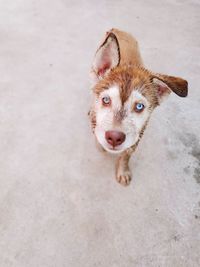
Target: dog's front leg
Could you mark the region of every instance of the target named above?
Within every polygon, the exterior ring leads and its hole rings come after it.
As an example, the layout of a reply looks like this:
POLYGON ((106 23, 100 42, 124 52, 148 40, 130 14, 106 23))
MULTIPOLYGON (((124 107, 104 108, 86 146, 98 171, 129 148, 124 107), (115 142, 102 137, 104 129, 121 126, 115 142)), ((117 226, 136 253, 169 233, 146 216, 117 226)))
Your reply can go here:
POLYGON ((129 185, 131 181, 131 172, 128 165, 130 157, 137 147, 140 140, 140 138, 136 143, 136 144, 132 146, 132 147, 128 149, 123 152, 122 153, 117 160, 116 165, 116 178, 119 183, 125 186, 129 185))
POLYGON ((124 151, 119 157, 117 160, 116 165, 116 178, 119 183, 125 186, 129 185, 131 180, 131 173, 128 164, 130 157, 132 153, 133 152, 128 151, 124 151))

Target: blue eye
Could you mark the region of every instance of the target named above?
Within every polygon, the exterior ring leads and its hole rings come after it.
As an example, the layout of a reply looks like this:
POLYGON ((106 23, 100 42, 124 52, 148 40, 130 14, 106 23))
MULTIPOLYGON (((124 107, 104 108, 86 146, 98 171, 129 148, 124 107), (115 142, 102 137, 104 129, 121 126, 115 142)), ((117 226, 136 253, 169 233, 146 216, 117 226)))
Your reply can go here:
POLYGON ((144 108, 144 104, 140 103, 136 103, 135 106, 135 111, 137 112, 141 112, 144 108))

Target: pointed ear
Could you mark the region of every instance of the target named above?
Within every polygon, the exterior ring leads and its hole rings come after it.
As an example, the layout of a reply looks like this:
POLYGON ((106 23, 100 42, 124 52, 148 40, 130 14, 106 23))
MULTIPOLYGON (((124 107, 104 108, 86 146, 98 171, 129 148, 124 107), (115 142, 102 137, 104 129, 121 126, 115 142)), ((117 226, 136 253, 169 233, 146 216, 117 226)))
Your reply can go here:
POLYGON ((182 78, 165 75, 159 74, 155 74, 157 75, 153 75, 152 78, 153 84, 157 85, 157 90, 159 103, 161 103, 164 99, 164 98, 168 96, 171 92, 172 91, 176 94, 181 97, 186 97, 188 93, 188 82, 182 78))
POLYGON ((97 80, 102 78, 113 68, 119 65, 120 61, 120 53, 119 44, 117 38, 114 33, 110 32, 109 32, 106 37, 105 41, 103 43, 97 51, 95 55, 94 61, 92 67, 92 71, 94 75, 97 80))

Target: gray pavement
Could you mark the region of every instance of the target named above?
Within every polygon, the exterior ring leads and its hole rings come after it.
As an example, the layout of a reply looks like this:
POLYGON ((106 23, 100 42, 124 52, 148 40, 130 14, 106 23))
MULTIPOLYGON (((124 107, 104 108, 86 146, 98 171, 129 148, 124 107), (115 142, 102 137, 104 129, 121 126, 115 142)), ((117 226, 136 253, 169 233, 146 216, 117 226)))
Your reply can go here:
POLYGON ((200 4, 199 0, 137 1, 92 1, 44 0, 38 1, 24 0, 6 1, 0 0, 0 7, 0 247, 0 267, 139 267, 195 267, 200 266, 200 92, 199 88, 200 72, 200 4), (143 58, 147 67, 154 71, 183 77, 189 81, 189 96, 185 100, 173 95, 160 107, 156 109, 145 133, 144 137, 130 163, 133 174, 133 180, 130 186, 125 189, 114 180, 114 161, 112 157, 101 153, 96 149, 87 116, 90 100, 89 70, 94 53, 105 31, 113 27, 132 33, 139 41, 143 58))

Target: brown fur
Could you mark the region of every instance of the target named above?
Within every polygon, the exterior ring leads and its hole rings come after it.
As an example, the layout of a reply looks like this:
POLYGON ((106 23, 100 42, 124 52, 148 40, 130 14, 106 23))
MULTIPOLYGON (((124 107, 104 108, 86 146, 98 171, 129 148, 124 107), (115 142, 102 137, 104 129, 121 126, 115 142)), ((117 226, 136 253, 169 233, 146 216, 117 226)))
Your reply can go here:
POLYGON ((147 70, 142 67, 136 67, 124 65, 121 66, 117 67, 110 72, 104 79, 99 81, 93 90, 95 94, 99 95, 101 92, 109 88, 113 85, 117 84, 119 87, 120 93, 120 97, 123 105, 125 103, 134 89, 139 89, 143 95, 147 98, 154 108, 158 103, 156 91, 156 87, 152 82, 152 74, 147 70))
POLYGON ((121 31, 115 28, 114 28, 107 32, 107 36, 111 33, 113 33, 116 37, 118 41, 120 53, 120 65, 132 65, 143 66, 143 64, 139 49, 138 43, 135 38, 128 33, 121 31))
POLYGON ((161 74, 153 75, 152 73, 152 78, 155 78, 153 77, 160 79, 162 81, 167 84, 170 89, 179 96, 182 97, 186 97, 188 93, 188 82, 185 80, 179 77, 170 76, 161 74))
MULTIPOLYGON (((109 89, 112 86, 118 84, 122 106, 121 110, 116 113, 114 120, 116 124, 121 122, 126 115, 122 105, 126 102, 133 90, 138 90, 147 99, 150 104, 149 111, 152 112, 155 107, 159 105, 161 96, 169 94, 172 91, 179 96, 183 97, 187 96, 188 90, 188 85, 187 81, 181 78, 160 74, 155 74, 144 68, 137 41, 129 34, 116 29, 112 29, 107 32, 97 52, 105 45, 109 37, 116 40, 119 60, 118 64, 105 75, 100 77, 93 89, 94 94, 98 97, 102 91, 109 89), (164 85, 154 81, 155 79, 164 83, 164 85)), ((145 124, 140 132, 138 141, 134 145, 122 152, 117 161, 116 168, 116 178, 118 182, 124 185, 128 185, 131 180, 131 174, 128 166, 128 162, 131 155, 135 150, 143 134, 148 122, 147 120, 145 124)), ((91 109, 90 115, 93 132, 96 126, 96 115, 95 110, 91 109)), ((98 76, 98 71, 102 72, 100 68, 97 72, 93 67, 91 72, 98 76)))

